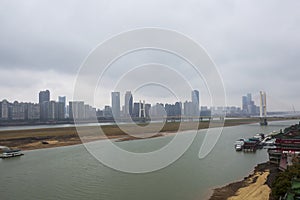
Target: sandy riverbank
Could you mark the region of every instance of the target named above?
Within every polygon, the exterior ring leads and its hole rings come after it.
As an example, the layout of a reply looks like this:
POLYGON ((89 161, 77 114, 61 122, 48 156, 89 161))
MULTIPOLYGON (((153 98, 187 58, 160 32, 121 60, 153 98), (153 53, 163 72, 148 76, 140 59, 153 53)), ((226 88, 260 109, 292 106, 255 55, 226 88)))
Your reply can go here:
POLYGON ((263 163, 256 166, 254 172, 247 177, 246 176, 243 180, 231 183, 223 187, 214 189, 213 195, 211 196, 209 200, 269 200, 271 191, 270 186, 275 177, 278 172, 278 170, 276 166, 272 164, 267 163, 263 163))
MULTIPOLYGON (((161 123, 141 124, 138 126, 143 127, 143 132, 137 127, 130 124, 120 125, 120 127, 116 125, 106 125, 101 127, 105 135, 99 135, 99 126, 90 126, 74 127, 47 128, 23 130, 14 130, 0 131, 0 145, 12 148, 18 148, 24 150, 38 149, 79 144, 83 141, 86 142, 105 139, 118 139, 122 141, 164 136, 171 132, 200 129, 205 129, 211 127, 219 127, 224 125, 218 121, 213 121, 212 123, 206 122, 170 122, 163 125, 161 123), (153 130, 158 130, 158 133, 153 135, 153 130), (127 136, 126 132, 130 132, 131 136, 127 136), (78 130, 80 130, 80 138, 78 135, 78 130)), ((246 118, 244 119, 234 119, 226 120, 224 126, 233 126, 254 123, 259 123, 259 118, 246 118)), ((285 118, 273 118, 269 121, 280 120, 285 120, 285 118)))

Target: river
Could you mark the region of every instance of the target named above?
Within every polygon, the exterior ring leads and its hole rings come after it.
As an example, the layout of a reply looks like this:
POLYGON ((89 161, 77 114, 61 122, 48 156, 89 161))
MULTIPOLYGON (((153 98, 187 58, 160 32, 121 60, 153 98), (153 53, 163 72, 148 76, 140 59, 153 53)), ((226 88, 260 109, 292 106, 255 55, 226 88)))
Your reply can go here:
MULTIPOLYGON (((186 200, 201 200, 205 199, 213 188, 241 179, 249 174, 257 164, 268 160, 268 156, 266 150, 259 150, 253 153, 236 152, 233 147, 234 140, 241 138, 247 138, 252 136, 259 132, 267 133, 284 128, 292 124, 298 123, 298 121, 278 121, 276 122, 270 122, 270 126, 262 127, 256 124, 244 125, 224 128, 223 132, 215 147, 209 155, 203 159, 198 159, 198 153, 204 134, 199 133, 190 148, 186 151, 182 157, 168 167, 154 172, 142 174, 132 174, 119 172, 111 169, 101 164, 87 152, 83 145, 79 145, 39 150, 26 151, 24 156, 10 159, 0 160, 0 193, 1 199, 10 200, 20 199, 25 200, 39 199, 48 200, 81 200, 85 199, 94 200, 136 200, 140 199, 147 200, 159 199, 186 200)), ((164 145, 172 136, 142 140, 130 141, 118 143, 118 145, 125 149, 143 149, 143 151, 164 145)), ((100 144, 107 141, 99 141, 100 144)))

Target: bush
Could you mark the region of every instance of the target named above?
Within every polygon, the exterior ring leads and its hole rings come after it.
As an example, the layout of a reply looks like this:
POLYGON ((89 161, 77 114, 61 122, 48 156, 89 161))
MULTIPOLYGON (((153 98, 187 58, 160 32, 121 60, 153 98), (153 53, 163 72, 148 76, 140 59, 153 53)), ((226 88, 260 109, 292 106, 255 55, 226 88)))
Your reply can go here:
POLYGON ((279 173, 272 184, 272 188, 271 186, 272 192, 272 196, 274 199, 278 199, 281 197, 279 196, 284 196, 287 191, 291 188, 291 182, 292 178, 296 177, 300 177, 300 164, 296 164, 294 165, 289 167, 286 171, 279 173))

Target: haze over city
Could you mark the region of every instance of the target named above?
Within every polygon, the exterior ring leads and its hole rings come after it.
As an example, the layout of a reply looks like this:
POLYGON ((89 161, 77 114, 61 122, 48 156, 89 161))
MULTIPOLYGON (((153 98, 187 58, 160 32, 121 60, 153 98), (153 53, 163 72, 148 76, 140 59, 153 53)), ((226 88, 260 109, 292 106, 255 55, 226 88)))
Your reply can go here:
MULTIPOLYGON (((190 2, 158 1, 145 2, 121 1, 90 1, 86 2, 78 1, 44 1, 30 0, 25 2, 7 1, 0 1, 0 17, 1 21, 0 44, 0 99, 37 102, 37 93, 41 90, 48 89, 52 91, 52 96, 66 95, 68 100, 72 100, 74 83, 76 79, 76 74, 83 61, 97 45, 114 35, 127 30, 144 27, 159 27, 178 31, 192 38, 206 49, 208 53, 215 62, 223 80, 227 96, 227 104, 241 106, 241 96, 249 92, 253 94, 253 99, 258 102, 260 89, 266 91, 268 96, 268 110, 292 110, 294 105, 295 110, 300 110, 299 95, 296 91, 299 84, 299 48, 299 10, 300 2, 286 3, 278 0, 261 2, 251 1, 194 1, 190 2), (68 6, 71 2, 72 7, 68 6)), ((172 56, 154 52, 138 52, 116 63, 112 72, 116 72, 122 67, 130 66, 135 63, 143 63, 151 61, 155 61, 179 68, 184 68, 185 63, 179 62, 172 56)), ((157 102, 168 103, 175 102, 173 97, 161 95, 160 89, 149 87, 146 91, 133 95, 140 99, 145 99, 152 103, 157 102), (157 96, 153 100, 148 96, 157 96)), ((100 107, 110 104, 110 97, 111 88, 107 88, 105 97, 98 98, 95 106, 100 107)), ((202 105, 209 105, 209 95, 199 87, 202 105)), ((117 81, 113 73, 106 77, 108 83, 117 81)), ((189 96, 190 91, 186 91, 183 95, 189 96)))

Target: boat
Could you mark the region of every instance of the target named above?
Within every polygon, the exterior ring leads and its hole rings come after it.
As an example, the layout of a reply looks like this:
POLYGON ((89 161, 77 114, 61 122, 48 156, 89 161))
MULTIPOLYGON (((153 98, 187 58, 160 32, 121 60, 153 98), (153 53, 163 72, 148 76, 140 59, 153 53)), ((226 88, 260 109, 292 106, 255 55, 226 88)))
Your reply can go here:
POLYGON ((0 154, 0 158, 4 159, 7 158, 16 157, 24 155, 21 151, 22 150, 17 149, 15 150, 8 150, 3 152, 1 156, 0 154))
POLYGON ((234 144, 234 146, 239 145, 243 146, 245 141, 245 139, 243 138, 236 140, 234 144))
POLYGON ((243 148, 243 146, 239 144, 235 145, 235 150, 237 151, 241 151, 243 148))
POLYGON ((276 139, 274 138, 275 139, 271 139, 263 141, 264 148, 267 149, 272 148, 276 148, 275 141, 276 143, 276 139))
POLYGON ((241 139, 236 140, 234 144, 234 147, 236 151, 241 151, 243 148, 243 144, 244 146, 245 139, 241 138, 241 139))
POLYGON ((254 136, 252 137, 255 138, 261 141, 265 139, 265 135, 263 133, 259 133, 254 136))

